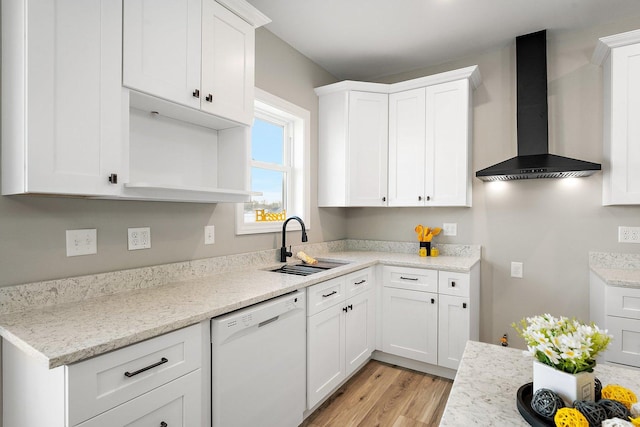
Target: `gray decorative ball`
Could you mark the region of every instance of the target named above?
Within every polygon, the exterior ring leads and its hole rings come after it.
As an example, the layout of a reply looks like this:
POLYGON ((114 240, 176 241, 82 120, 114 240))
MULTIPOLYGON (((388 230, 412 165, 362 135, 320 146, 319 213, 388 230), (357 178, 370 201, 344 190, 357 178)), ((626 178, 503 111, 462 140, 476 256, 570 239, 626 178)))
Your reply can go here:
POLYGON ((624 420, 628 420, 631 415, 630 411, 621 403, 617 401, 608 399, 601 399, 596 403, 600 406, 606 411, 607 418, 619 418, 624 420))
POLYGON ((536 391, 533 396, 531 402, 531 408, 539 415, 550 418, 554 417, 557 411, 565 406, 563 400, 553 390, 542 388, 536 391))
POLYGON ((574 401, 573 406, 581 413, 582 413, 589 423, 590 427, 599 427, 606 418, 607 420, 607 411, 603 407, 598 405, 596 402, 588 401, 574 401))

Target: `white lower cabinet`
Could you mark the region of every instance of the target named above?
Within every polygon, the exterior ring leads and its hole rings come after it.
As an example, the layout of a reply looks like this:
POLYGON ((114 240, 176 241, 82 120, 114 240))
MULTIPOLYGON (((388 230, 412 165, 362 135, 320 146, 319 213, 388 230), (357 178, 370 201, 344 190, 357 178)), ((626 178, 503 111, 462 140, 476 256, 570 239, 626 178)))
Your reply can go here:
POLYGON ((438 315, 437 294, 404 289, 385 287, 383 291, 383 351, 387 353, 405 357, 411 359, 433 364, 437 364, 438 315))
POLYGON ((188 374, 104 413, 78 425, 78 427, 99 427, 108 426, 146 427, 148 426, 185 427, 201 425, 200 417, 202 400, 200 396, 201 390, 201 371, 197 370, 188 374))
POLYGON ((196 426, 203 425, 203 415, 202 404, 206 389, 202 372, 203 349, 202 345, 204 333, 202 324, 197 324, 79 362, 50 369, 39 361, 7 342, 3 343, 3 427, 15 427, 45 425, 53 427, 90 426, 196 426))
POLYGON ((387 266, 383 267, 382 292, 382 350, 387 353, 451 369, 457 369, 467 341, 479 339, 479 264, 475 265, 469 273, 465 273, 387 266))
POLYGON ((375 332, 373 277, 373 269, 370 268, 312 286, 308 290, 307 349, 307 408, 311 409, 328 395, 346 378, 367 360, 374 350, 375 332), (332 302, 328 306, 318 302, 322 298, 332 302))
POLYGON ((613 338, 607 350, 602 356, 605 361, 640 368, 640 289, 631 287, 612 286, 608 284, 594 273, 590 272, 590 320, 609 333, 613 338))

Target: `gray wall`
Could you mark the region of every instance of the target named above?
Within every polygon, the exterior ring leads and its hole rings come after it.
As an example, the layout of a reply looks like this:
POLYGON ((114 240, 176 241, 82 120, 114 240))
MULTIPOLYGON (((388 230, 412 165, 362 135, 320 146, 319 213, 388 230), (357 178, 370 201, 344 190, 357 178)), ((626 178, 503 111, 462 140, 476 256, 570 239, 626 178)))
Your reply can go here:
MULTIPOLYGON (((588 251, 640 252, 640 245, 617 243, 617 226, 622 225, 640 226, 640 207, 605 207, 601 206, 602 188, 602 173, 587 178, 571 180, 538 180, 485 183, 473 178, 473 208, 440 208, 348 209, 348 238, 360 238, 411 241, 415 239, 413 229, 417 223, 432 226, 455 221, 458 225, 458 237, 436 237, 437 242, 481 244, 483 248, 481 271, 481 340, 497 343, 504 332, 508 333, 513 345, 524 345, 509 325, 523 317, 546 312, 589 319, 588 251), (524 279, 510 278, 510 261, 524 262, 524 279)), ((640 28, 640 18, 579 32, 548 34, 548 67, 551 153, 598 162, 602 161, 602 70, 590 62, 597 39, 603 36, 640 28)), ((380 79, 389 83, 472 65, 478 63, 484 82, 474 93, 473 172, 514 156, 516 152, 515 129, 515 41, 501 48, 435 67, 380 79)))
MULTIPOLYGON (((280 233, 275 233, 235 237, 234 227, 234 205, 123 201, 109 201, 27 196, 0 196, 0 287, 36 281, 102 272, 252 251, 280 247, 280 233), (89 256, 66 257, 65 229, 98 228, 98 254, 89 256), (151 250, 127 251, 127 227, 151 226, 152 246, 151 250), (216 244, 204 246, 204 225, 216 225, 216 244)), ((309 235, 310 243, 345 238, 345 210, 318 210, 316 201, 317 151, 317 100, 313 87, 335 82, 335 78, 266 30, 258 29, 256 37, 256 86, 309 110, 312 118, 311 140, 312 162, 311 229, 309 235)), ((292 242, 300 239, 299 233, 291 236, 292 242)))

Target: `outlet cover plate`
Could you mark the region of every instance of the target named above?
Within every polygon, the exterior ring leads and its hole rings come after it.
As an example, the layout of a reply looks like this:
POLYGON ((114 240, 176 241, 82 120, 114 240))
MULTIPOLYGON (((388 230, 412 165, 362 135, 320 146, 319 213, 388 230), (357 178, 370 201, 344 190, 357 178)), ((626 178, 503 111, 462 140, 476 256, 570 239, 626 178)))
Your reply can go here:
POLYGON ((620 226, 618 228, 618 242, 623 243, 640 243, 640 227, 620 226))
POLYGON ((128 250, 134 250, 147 249, 151 248, 151 240, 150 227, 143 227, 139 228, 128 228, 128 250))
POLYGON ((443 223, 443 227, 442 228, 444 237, 445 236, 456 236, 457 234, 457 223, 443 223))
POLYGON ((511 277, 518 278, 523 278, 523 263, 521 262, 511 262, 511 277))
POLYGON ((210 245, 215 243, 215 226, 213 225, 208 225, 204 227, 204 244, 206 245, 210 245))
POLYGON ((97 253, 97 229, 78 229, 76 230, 66 230, 66 251, 67 257, 95 254, 97 253))

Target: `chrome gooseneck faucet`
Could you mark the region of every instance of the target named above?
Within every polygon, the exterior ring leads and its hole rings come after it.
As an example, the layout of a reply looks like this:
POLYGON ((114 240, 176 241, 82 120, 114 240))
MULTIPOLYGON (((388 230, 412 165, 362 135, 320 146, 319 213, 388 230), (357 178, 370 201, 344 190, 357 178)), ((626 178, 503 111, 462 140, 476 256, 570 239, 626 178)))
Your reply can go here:
POLYGON ((307 242, 308 238, 306 232, 306 228, 304 223, 300 217, 293 216, 285 220, 283 224, 282 233, 282 246, 280 252, 280 262, 286 262, 287 257, 293 256, 291 251, 287 251, 286 244, 286 228, 289 221, 293 220, 297 220, 300 224, 302 228, 302 242, 307 242))

